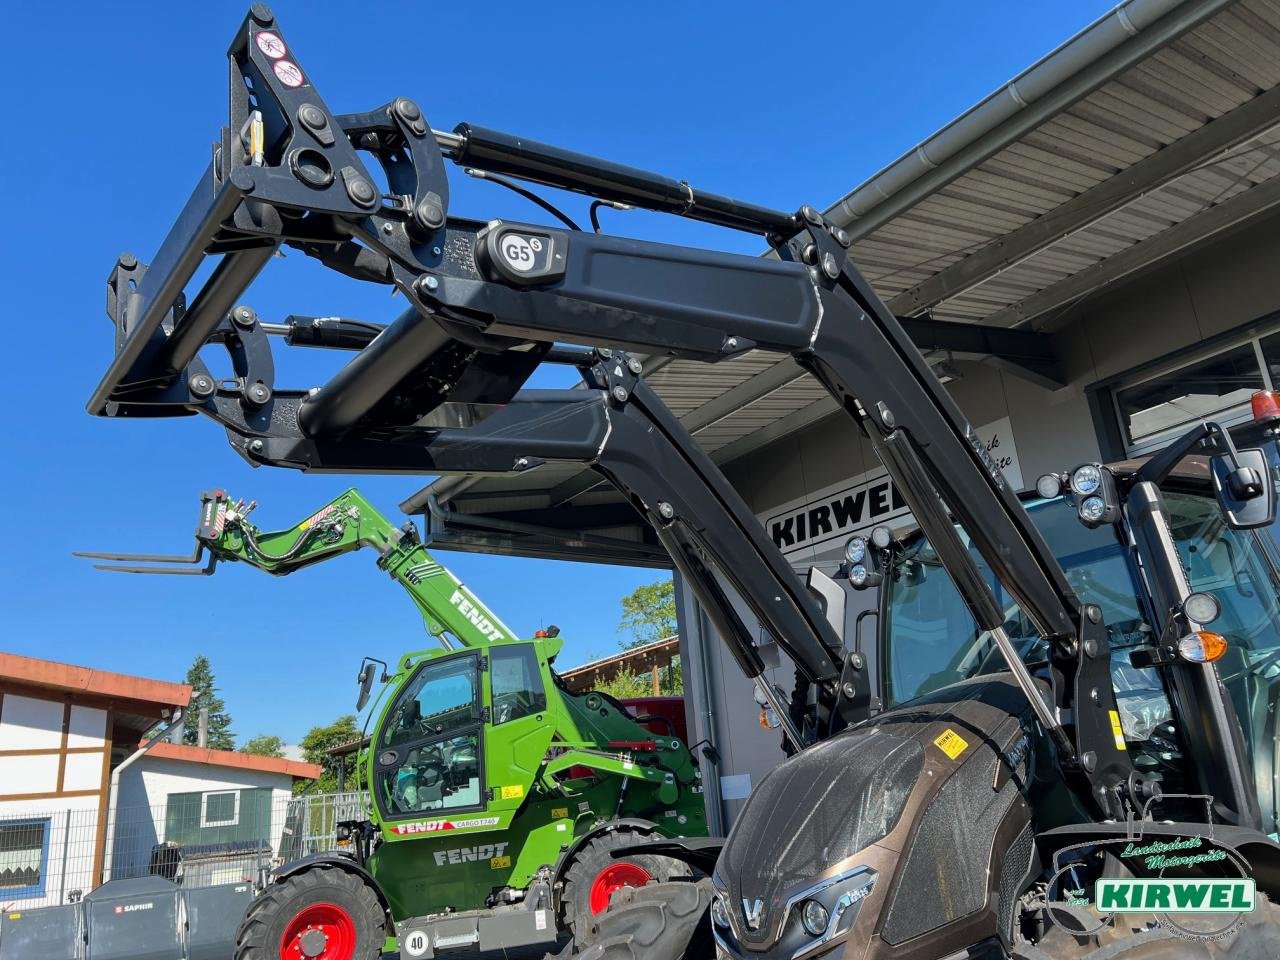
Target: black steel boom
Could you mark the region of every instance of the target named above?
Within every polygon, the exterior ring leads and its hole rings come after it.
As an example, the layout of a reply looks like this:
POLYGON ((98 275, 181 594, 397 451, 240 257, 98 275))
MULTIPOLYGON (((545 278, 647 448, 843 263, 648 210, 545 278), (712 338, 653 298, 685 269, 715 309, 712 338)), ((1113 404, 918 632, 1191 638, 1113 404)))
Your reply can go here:
POLYGON ((901 327, 848 259, 849 237, 808 206, 791 216, 696 190, 680 181, 463 123, 451 135, 433 132, 418 105, 402 97, 368 113, 337 116, 329 112, 265 6, 255 5, 230 48, 232 113, 209 166, 150 266, 124 255, 110 277, 108 307, 116 328, 116 357, 88 403, 91 413, 112 416, 210 415, 226 427, 232 442, 251 462, 318 470, 432 473, 524 470, 550 459, 589 463, 627 495, 656 530, 750 676, 761 670, 750 635, 719 583, 726 580, 832 702, 840 670, 841 642, 736 493, 656 396, 635 378, 641 367, 623 349, 714 362, 755 350, 790 356, 822 384, 870 440, 982 627, 991 631, 1065 763, 1108 815, 1121 815, 1133 768, 1111 734, 1108 638, 1095 608, 1084 608, 1003 476, 901 327), (449 217, 445 158, 494 172, 765 235, 778 259, 742 256, 523 223, 449 217), (352 277, 396 287, 410 308, 369 340, 349 321, 265 326, 237 300, 279 245, 293 246, 352 277), (1046 703, 1003 632, 1005 615, 952 524, 957 518, 996 576, 1051 645, 1053 702, 1046 703), (333 379, 314 390, 276 390, 267 337, 284 332, 293 342, 359 351, 333 379), (587 391, 519 392, 536 365, 553 356, 582 363, 587 391), (197 354, 205 343, 220 343, 233 355, 235 382, 216 381, 197 354), (206 255, 222 257, 208 281, 187 303, 185 289, 206 255), (369 156, 381 165, 391 191, 382 196, 364 164, 369 156), (597 348, 589 360, 563 343, 597 348))

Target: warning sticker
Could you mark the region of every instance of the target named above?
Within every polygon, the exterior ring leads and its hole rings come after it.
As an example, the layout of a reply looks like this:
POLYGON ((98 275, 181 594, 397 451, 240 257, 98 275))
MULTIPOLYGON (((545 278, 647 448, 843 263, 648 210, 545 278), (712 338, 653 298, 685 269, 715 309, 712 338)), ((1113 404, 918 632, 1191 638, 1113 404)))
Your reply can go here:
POLYGON ((273 70, 278 79, 287 87, 294 88, 301 86, 304 82, 304 77, 300 68, 292 62, 287 60, 277 60, 273 65, 273 70))
POLYGON ((286 52, 285 44, 277 34, 267 31, 263 31, 256 35, 256 44, 264 54, 274 59, 278 59, 284 56, 286 52))
POLYGON ((511 865, 511 857, 505 855, 491 858, 490 863, 491 869, 498 869, 509 868, 511 865))
POLYGON ((563 819, 568 817, 568 808, 551 808, 550 815, 552 819, 563 819))
POLYGON ((933 743, 952 760, 957 758, 968 748, 968 742, 951 728, 947 728, 944 732, 934 739, 933 743))
POLYGON ((524 789, 522 785, 516 785, 502 786, 500 792, 500 798, 504 800, 521 798, 524 794, 524 789))
POLYGON ((1119 714, 1116 710, 1110 710, 1109 714, 1115 745, 1118 750, 1127 751, 1127 746, 1123 734, 1123 730, 1119 714))

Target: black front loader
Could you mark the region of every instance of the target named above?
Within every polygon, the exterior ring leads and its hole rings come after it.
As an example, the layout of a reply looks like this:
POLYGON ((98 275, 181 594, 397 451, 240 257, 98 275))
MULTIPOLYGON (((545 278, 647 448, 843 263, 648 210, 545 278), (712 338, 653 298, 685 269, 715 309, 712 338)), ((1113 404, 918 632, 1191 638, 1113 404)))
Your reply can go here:
MULTIPOLYGON (((148 266, 125 254, 109 278, 108 308, 116 329, 116 357, 87 404, 92 414, 122 417, 206 414, 224 425, 233 446, 250 462, 312 471, 438 473, 522 471, 549 460, 588 463, 621 490, 655 529, 747 675, 762 670, 752 636, 720 584, 727 580, 818 689, 823 709, 865 716, 865 680, 849 676, 841 641, 733 488, 638 375, 635 351, 714 363, 754 350, 789 355, 826 388, 867 436, 982 627, 991 631, 1069 778, 1102 817, 1120 818, 1143 802, 1142 783, 1112 733, 1108 639, 1098 608, 1082 603, 981 443, 896 320, 849 261, 847 235, 807 206, 792 216, 701 191, 684 182, 463 123, 452 133, 432 131, 418 105, 403 97, 363 114, 332 114, 266 8, 256 4, 230 45, 230 121, 172 231, 148 266), (450 217, 445 159, 464 166, 763 235, 778 258, 756 258, 522 223, 450 217), (386 328, 338 317, 263 323, 239 298, 281 244, 300 250, 350 277, 394 287, 410 306, 386 328), (1051 702, 1046 702, 1003 629, 1004 615, 952 523, 958 519, 996 576, 1051 645, 1051 702), (316 390, 276 388, 268 340, 274 334, 294 345, 355 350, 346 366, 316 390), (521 390, 538 363, 559 361, 581 368, 585 390, 521 390), (207 343, 228 349, 236 377, 216 380, 198 354, 207 343), (188 298, 187 287, 206 256, 219 260, 208 280, 188 298), (391 191, 383 195, 368 172, 371 161, 380 165, 391 191), (462 412, 496 410, 466 426, 462 412)), ((1244 824, 1256 821, 1256 802, 1230 782, 1204 785, 1244 824)), ((1227 732, 1210 729, 1192 733, 1219 754, 1238 749, 1227 732)))

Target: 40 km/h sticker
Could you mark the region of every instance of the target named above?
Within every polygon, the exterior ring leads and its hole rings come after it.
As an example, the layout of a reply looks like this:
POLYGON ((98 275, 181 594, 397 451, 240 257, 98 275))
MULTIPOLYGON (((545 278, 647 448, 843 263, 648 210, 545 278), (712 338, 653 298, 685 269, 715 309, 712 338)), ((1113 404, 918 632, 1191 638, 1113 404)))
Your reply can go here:
POLYGON ((421 930, 414 930, 405 937, 402 941, 403 951, 413 957, 421 957, 426 953, 429 945, 427 934, 421 930))

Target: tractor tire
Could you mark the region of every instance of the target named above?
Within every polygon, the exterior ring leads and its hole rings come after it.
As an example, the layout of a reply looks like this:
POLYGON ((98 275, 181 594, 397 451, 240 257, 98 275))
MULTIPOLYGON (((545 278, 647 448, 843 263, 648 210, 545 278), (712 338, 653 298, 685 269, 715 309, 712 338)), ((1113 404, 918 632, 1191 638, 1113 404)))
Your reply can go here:
POLYGON ((630 845, 644 839, 644 835, 631 830, 612 830, 593 837, 575 855, 564 875, 564 885, 561 897, 561 926, 572 934, 576 943, 584 946, 589 940, 589 921, 607 910, 613 895, 622 889, 640 887, 652 882, 663 882, 690 875, 689 865, 668 857, 655 855, 630 855, 624 858, 614 858, 610 852, 617 847, 630 845))
POLYGON ((590 943, 585 947, 573 942, 559 955, 558 960, 702 960, 715 956, 714 940, 711 932, 710 909, 713 890, 710 879, 687 879, 619 890, 607 910, 590 921, 590 943))
POLYGON ((384 910, 373 890, 358 877, 339 868, 321 866, 292 875, 264 890, 250 905, 237 931, 234 960, 374 960, 381 956, 386 935, 384 910))

